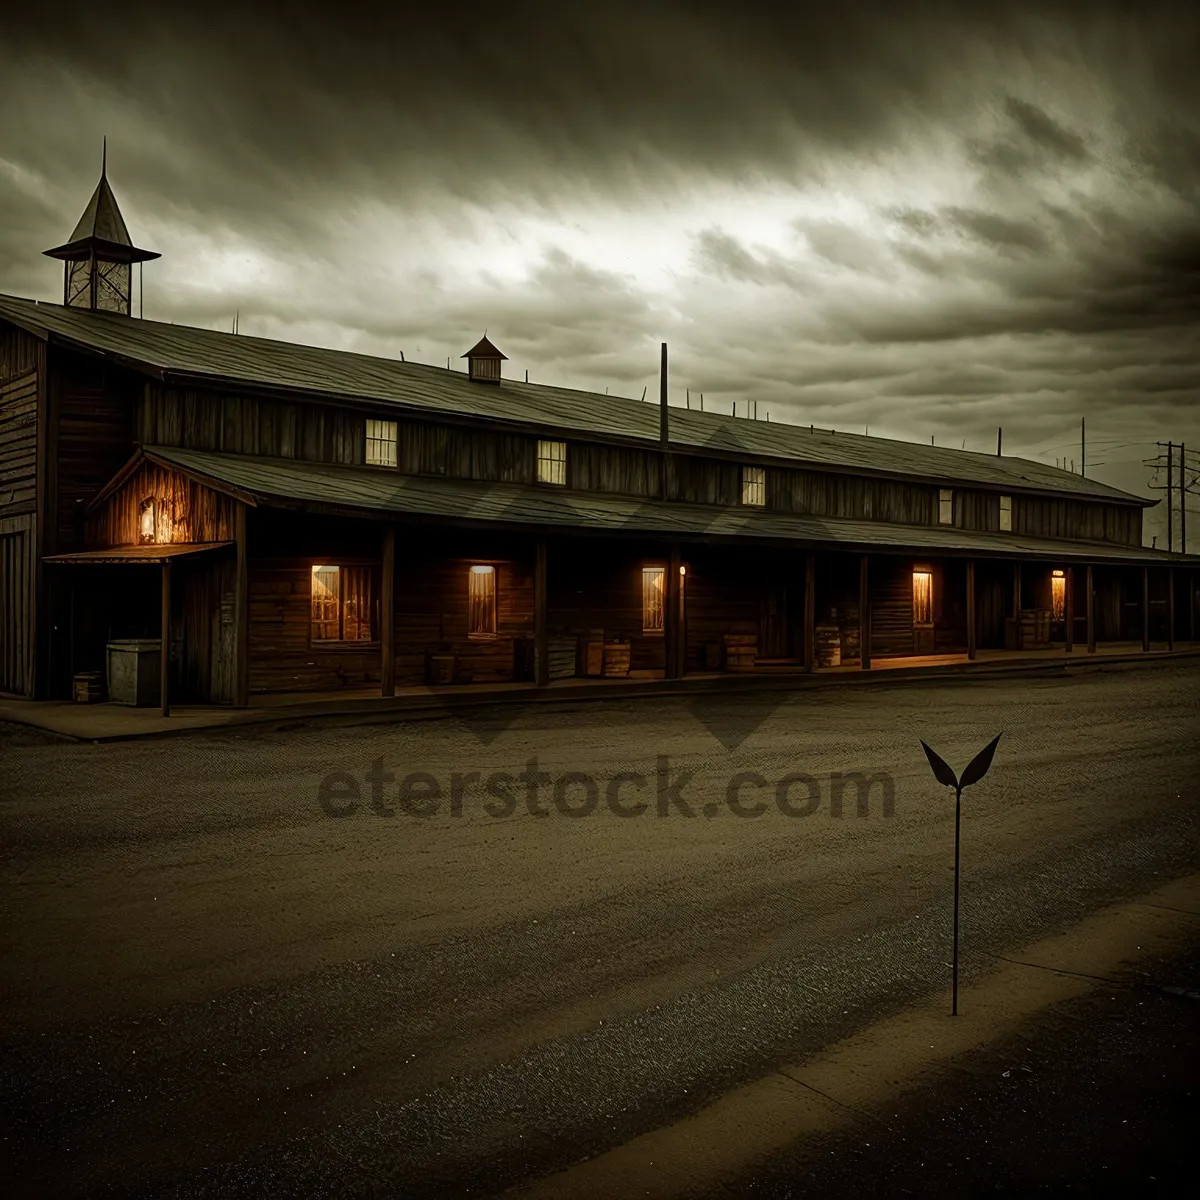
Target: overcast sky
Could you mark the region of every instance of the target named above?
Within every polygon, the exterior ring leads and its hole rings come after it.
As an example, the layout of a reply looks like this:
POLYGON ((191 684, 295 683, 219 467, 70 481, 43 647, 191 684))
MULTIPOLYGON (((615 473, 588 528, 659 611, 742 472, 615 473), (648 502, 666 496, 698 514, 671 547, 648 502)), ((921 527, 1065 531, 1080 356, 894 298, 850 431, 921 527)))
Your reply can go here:
MULTIPOLYGON (((39 4, 0 31, 0 292, 61 301, 61 265, 39 253, 67 238, 98 179, 102 135, 108 136, 109 177, 135 242, 164 256, 144 268, 146 317, 226 329, 240 309, 240 332, 454 365, 485 329, 522 377, 637 396, 655 392, 659 342, 670 343, 673 403, 703 390, 706 408, 757 400, 759 416, 992 451, 1002 424, 1005 451, 1080 464, 1079 418, 1087 416, 1088 474, 1145 493, 1157 441, 1200 442, 1200 21, 1182 6, 1073 4, 926 6, 898 4, 606 3, 398 6, 386 27, 344 2, 268 20, 262 5, 204 7, 39 4)), ((1200 495, 1195 496, 1194 545, 1200 545, 1200 495)), ((1162 534, 1162 505, 1148 520, 1162 534)))

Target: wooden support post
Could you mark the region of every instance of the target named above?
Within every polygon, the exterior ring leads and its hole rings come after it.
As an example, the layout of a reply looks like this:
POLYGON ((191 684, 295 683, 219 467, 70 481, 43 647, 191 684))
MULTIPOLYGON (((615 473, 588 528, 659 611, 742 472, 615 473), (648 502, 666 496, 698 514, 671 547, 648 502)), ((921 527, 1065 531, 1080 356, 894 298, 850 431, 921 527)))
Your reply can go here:
POLYGON ((870 614, 869 591, 869 556, 864 554, 860 558, 859 595, 860 647, 860 667, 865 670, 870 668, 870 614))
POLYGON ((1142 573, 1142 650, 1147 652, 1150 648, 1149 594, 1148 567, 1144 566, 1142 573))
POLYGON ((248 566, 247 523, 248 504, 239 501, 236 508, 235 629, 235 644, 234 703, 235 707, 247 707, 249 702, 249 589, 248 566))
POLYGON ((1074 640, 1074 602, 1073 567, 1069 566, 1065 568, 1064 591, 1064 647, 1066 653, 1072 653, 1074 640))
POLYGON ((1016 562, 1014 566, 1013 591, 1013 616, 1019 623, 1021 612, 1022 570, 1020 562, 1016 562))
POLYGON ((680 574, 681 558, 678 544, 671 544, 666 572, 664 602, 665 677, 669 679, 679 678, 682 674, 679 651, 680 603, 680 574))
POLYGON ((1089 563, 1086 568, 1086 614, 1087 636, 1087 653, 1096 653, 1096 648, 1094 590, 1094 583, 1093 566, 1089 563))
POLYGON ((974 560, 967 560, 966 592, 967 654, 969 660, 974 660, 976 656, 975 568, 974 560))
POLYGON ((1167 636, 1168 650, 1173 651, 1175 647, 1175 606, 1174 583, 1174 567, 1167 567, 1167 636))
POLYGON ((1194 643, 1196 639, 1195 622, 1197 603, 1196 573, 1193 569, 1189 574, 1188 592, 1189 604, 1189 641, 1194 643))
POLYGON ((534 677, 536 686, 545 688, 549 683, 549 666, 547 584, 548 558, 547 543, 545 538, 539 537, 536 542, 535 579, 534 584, 535 664, 534 677))
POLYGON ((815 554, 809 552, 805 557, 804 617, 803 622, 803 651, 804 669, 809 672, 815 671, 815 554))
POLYGON ((386 697, 394 697, 396 688, 395 681, 395 528, 389 524, 383 531, 380 608, 381 694, 386 697))
POLYGON ((160 697, 161 715, 167 718, 170 714, 170 698, 169 694, 171 627, 171 563, 169 558, 162 563, 161 576, 161 642, 160 665, 160 697))

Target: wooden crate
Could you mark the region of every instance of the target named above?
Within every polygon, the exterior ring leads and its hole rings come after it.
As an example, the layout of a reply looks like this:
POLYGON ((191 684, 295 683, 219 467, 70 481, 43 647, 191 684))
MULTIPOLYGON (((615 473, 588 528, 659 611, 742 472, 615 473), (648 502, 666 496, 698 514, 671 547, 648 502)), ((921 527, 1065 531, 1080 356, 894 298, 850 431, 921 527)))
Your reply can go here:
POLYGON ((603 630, 590 630, 584 643, 583 652, 582 675, 597 677, 604 674, 604 637, 603 630))
POLYGON ((88 672, 77 674, 73 679, 73 694, 75 702, 82 703, 96 703, 104 701, 104 685, 102 673, 98 672, 88 672))
POLYGON ((625 677, 629 675, 631 656, 631 645, 627 642, 605 642, 603 646, 603 672, 605 677, 625 677))
POLYGON ((548 640, 549 679, 555 679, 572 677, 576 674, 578 651, 578 639, 573 637, 555 637, 548 640))
POLYGON ((840 666, 842 662, 840 634, 837 625, 816 625, 815 633, 816 664, 818 668, 827 668, 840 666))
POLYGON ((726 670, 732 672, 746 672, 755 670, 758 647, 757 634, 724 634, 724 657, 726 670))

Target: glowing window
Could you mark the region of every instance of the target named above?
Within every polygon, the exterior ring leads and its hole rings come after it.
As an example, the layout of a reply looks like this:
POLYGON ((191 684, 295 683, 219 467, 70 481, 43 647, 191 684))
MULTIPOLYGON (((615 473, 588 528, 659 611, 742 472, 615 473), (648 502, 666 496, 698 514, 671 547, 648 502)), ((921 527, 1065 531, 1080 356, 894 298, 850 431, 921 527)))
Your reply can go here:
POLYGON ((939 524, 953 524, 953 489, 939 489, 939 511, 938 520, 939 524))
POLYGON ((664 630, 665 567, 644 567, 642 571, 642 590, 643 632, 660 632, 664 630))
POLYGON ((367 465, 375 465, 389 467, 397 467, 397 422, 367 419, 365 423, 365 461, 367 465))
POLYGON ((932 575, 930 571, 914 570, 913 575, 913 623, 919 625, 932 624, 932 575))
POLYGON ((1011 531, 1012 527, 1011 506, 1011 497, 1002 495, 1000 498, 999 527, 1001 531, 1011 531))
POLYGON ((366 642, 372 640, 371 618, 372 614, 371 573, 368 567, 345 567, 333 565, 313 565, 311 573, 311 641, 316 642, 366 642))
POLYGON ((139 516, 139 541, 143 544, 153 544, 156 540, 156 507, 154 498, 146 498, 141 501, 139 516))
POLYGON ((1065 613, 1065 602, 1066 582, 1064 570, 1053 570, 1052 575, 1052 614, 1055 621, 1063 620, 1065 613))
POLYGON ((496 576, 495 567, 490 565, 473 565, 469 572, 468 601, 468 632, 470 637, 494 637, 497 631, 496 610, 496 576))
POLYGON ((537 444, 537 482, 559 485, 566 485, 566 445, 563 441, 539 440, 537 444))
POLYGON ((742 466, 742 478, 741 501, 743 505, 758 506, 765 506, 765 469, 761 467, 749 466, 742 466))

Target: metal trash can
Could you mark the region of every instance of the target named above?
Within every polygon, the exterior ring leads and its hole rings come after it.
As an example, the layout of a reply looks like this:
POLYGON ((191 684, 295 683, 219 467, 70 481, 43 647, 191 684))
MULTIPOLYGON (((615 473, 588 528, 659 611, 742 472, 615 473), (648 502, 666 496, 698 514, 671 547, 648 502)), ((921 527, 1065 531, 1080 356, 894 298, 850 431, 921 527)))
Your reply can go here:
POLYGON ((160 639, 125 639, 110 641, 106 647, 108 695, 111 702, 132 706, 158 706, 160 702, 162 644, 160 639))

